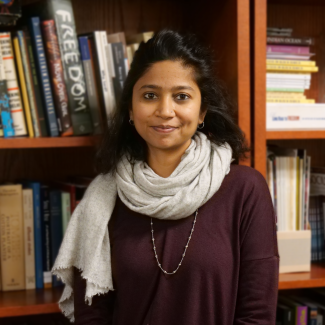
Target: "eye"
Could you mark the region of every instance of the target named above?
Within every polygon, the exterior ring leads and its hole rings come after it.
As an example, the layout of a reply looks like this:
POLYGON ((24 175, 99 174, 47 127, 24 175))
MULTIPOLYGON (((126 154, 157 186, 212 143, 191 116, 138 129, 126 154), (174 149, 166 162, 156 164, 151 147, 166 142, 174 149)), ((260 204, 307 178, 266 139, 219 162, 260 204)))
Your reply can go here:
POLYGON ((144 98, 150 100, 151 99, 155 99, 158 97, 153 93, 146 93, 145 95, 144 93, 144 98))
POLYGON ((185 100, 189 99, 190 97, 190 96, 184 93, 182 93, 177 95, 176 94, 175 98, 182 101, 185 100))

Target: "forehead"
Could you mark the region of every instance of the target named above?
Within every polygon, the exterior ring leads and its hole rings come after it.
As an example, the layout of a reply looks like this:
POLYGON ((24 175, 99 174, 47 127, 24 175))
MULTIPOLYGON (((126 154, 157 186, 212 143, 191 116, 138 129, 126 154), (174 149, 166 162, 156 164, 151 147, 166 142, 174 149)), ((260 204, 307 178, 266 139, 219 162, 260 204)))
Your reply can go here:
POLYGON ((153 64, 143 76, 139 79, 135 85, 135 88, 140 89, 142 85, 147 83, 154 84, 158 85, 162 87, 169 87, 188 84, 193 87, 198 88, 198 87, 194 79, 194 73, 193 68, 184 66, 181 62, 177 61, 165 60, 167 61, 161 61, 153 64))

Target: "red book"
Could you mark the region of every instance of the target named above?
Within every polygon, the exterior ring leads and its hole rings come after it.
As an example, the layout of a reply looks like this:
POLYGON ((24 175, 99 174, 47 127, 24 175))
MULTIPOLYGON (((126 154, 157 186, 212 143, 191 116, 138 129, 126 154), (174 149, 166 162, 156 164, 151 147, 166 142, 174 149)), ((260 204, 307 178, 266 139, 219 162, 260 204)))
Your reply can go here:
POLYGON ((59 121, 59 128, 62 133, 61 136, 68 136, 73 135, 73 132, 71 120, 68 109, 68 96, 66 86, 64 80, 64 75, 58 41, 56 33, 55 25, 54 20, 47 20, 42 22, 42 29, 47 57, 48 60, 49 70, 52 82, 53 94, 55 104, 55 108, 59 121))
POLYGON ((299 46, 281 45, 267 45, 267 53, 281 53, 300 54, 310 54, 310 48, 307 46, 299 46))

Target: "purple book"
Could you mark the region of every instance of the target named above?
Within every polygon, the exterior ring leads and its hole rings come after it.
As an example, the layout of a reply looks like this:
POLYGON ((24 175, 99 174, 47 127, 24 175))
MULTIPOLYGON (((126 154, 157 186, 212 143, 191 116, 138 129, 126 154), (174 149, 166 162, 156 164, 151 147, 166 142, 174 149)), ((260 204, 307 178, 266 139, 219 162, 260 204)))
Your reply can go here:
POLYGON ((297 309, 297 320, 296 324, 299 325, 307 325, 307 319, 308 311, 307 306, 298 306, 297 309))
POLYGON ((267 53, 271 53, 278 52, 282 53, 301 54, 309 54, 310 52, 310 48, 307 46, 300 46, 282 45, 267 45, 267 53))

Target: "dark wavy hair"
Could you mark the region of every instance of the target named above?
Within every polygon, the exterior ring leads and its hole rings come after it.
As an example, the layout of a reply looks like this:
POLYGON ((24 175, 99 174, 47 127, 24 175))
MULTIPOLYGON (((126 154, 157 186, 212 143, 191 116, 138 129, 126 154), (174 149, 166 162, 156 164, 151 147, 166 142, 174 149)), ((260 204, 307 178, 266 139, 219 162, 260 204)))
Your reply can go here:
POLYGON ((214 72, 214 55, 212 51, 200 43, 194 34, 181 34, 173 30, 165 29, 160 31, 146 43, 142 42, 135 54, 127 77, 125 81, 123 91, 115 113, 109 126, 105 131, 96 156, 96 171, 105 174, 109 172, 115 172, 118 162, 123 154, 128 154, 132 161, 139 160, 145 161, 147 157, 147 146, 145 141, 129 123, 129 111, 132 107, 133 88, 139 78, 145 74, 154 63, 166 60, 179 61, 185 66, 193 68, 195 80, 201 92, 201 112, 206 112, 204 128, 200 129, 210 140, 218 145, 222 145, 226 142, 232 147, 233 157, 237 163, 240 158, 244 158, 248 150, 243 133, 233 119, 234 110, 231 101, 214 72))

